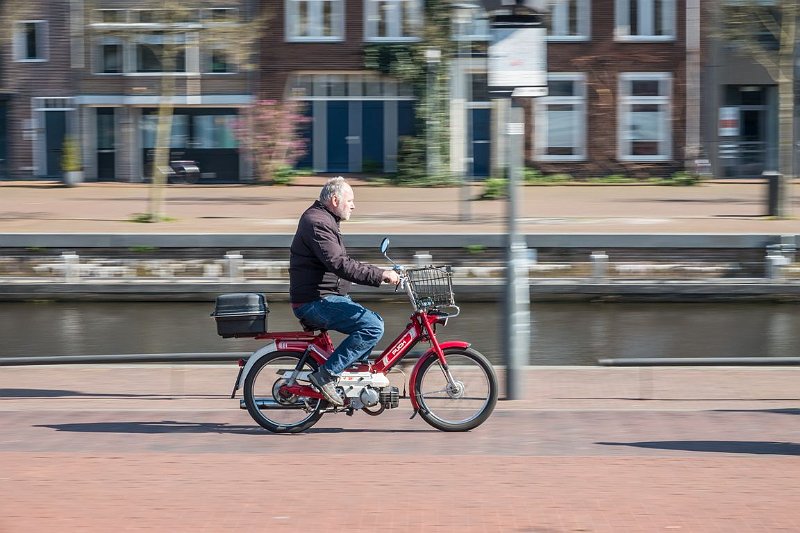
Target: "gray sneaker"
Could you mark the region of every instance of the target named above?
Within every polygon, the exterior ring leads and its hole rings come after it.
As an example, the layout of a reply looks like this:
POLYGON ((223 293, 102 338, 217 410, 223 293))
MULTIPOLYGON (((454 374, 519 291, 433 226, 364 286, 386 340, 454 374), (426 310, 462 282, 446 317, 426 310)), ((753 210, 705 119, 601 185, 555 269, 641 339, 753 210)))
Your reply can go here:
POLYGON ((324 375, 321 369, 309 374, 309 381, 318 388, 326 400, 335 406, 341 407, 345 404, 336 390, 334 380, 325 371, 324 375))

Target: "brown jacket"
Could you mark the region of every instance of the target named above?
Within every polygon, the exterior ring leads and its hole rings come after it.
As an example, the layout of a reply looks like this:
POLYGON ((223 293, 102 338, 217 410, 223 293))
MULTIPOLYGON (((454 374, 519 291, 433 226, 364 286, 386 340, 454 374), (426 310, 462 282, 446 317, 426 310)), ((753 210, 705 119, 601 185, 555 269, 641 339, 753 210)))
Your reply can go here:
POLYGON ((328 294, 347 295, 351 282, 364 285, 379 286, 382 280, 383 270, 376 266, 360 262, 348 256, 339 227, 340 219, 319 202, 315 201, 313 205, 304 212, 299 221, 297 230, 290 248, 290 263, 289 267, 290 285, 290 301, 294 304, 310 302, 328 294))

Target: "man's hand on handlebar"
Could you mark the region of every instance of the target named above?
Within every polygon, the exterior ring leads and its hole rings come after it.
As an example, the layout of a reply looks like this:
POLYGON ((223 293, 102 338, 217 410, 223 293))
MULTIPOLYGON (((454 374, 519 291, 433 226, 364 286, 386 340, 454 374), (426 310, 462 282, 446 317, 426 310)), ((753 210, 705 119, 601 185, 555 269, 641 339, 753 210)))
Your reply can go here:
POLYGON ((383 271, 382 282, 386 284, 398 285, 400 282, 400 277, 398 273, 394 270, 387 270, 383 271))

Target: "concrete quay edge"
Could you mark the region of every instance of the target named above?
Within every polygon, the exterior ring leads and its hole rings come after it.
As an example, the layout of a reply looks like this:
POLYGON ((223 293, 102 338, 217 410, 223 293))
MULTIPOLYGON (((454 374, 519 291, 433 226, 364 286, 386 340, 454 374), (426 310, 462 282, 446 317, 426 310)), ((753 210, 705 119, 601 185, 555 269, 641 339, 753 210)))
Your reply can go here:
MULTIPOLYGON (((0 233, 0 248, 124 248, 142 246, 165 248, 289 248, 293 234, 284 233, 247 234, 243 233, 0 233)), ((762 248, 776 244, 789 244, 800 248, 800 234, 772 233, 590 233, 551 233, 545 234, 521 233, 528 247, 591 248, 762 248)), ((383 236, 390 237, 392 248, 464 248, 475 244, 496 248, 506 247, 507 235, 503 233, 460 232, 456 233, 347 233, 348 248, 377 248, 383 236)))
MULTIPOLYGON (((660 280, 628 280, 598 282, 587 279, 530 279, 530 297, 533 302, 556 301, 647 301, 651 302, 684 301, 722 302, 735 301, 800 303, 800 280, 770 280, 756 278, 750 279, 660 280)), ((255 280, 239 282, 229 282, 189 280, 83 281, 71 283, 48 280, 33 281, 28 278, 6 279, 0 283, 0 301, 56 300, 61 301, 213 301, 217 294, 239 292, 258 292, 266 294, 270 301, 288 301, 288 283, 284 280, 255 280)), ((503 297, 505 287, 502 279, 472 279, 467 282, 454 281, 454 290, 457 302, 497 302, 503 297)), ((405 299, 391 289, 354 286, 351 292, 363 301, 394 300, 405 299)))

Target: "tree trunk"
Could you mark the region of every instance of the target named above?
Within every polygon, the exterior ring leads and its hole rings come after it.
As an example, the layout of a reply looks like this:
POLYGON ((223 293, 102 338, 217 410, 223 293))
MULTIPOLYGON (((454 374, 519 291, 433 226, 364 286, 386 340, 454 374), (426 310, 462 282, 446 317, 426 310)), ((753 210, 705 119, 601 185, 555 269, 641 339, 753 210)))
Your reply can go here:
POLYGON ((794 161, 794 108, 795 56, 798 6, 794 0, 784 2, 780 41, 778 76, 778 94, 779 148, 779 168, 782 175, 780 187, 777 217, 785 218, 791 216, 791 197, 789 186, 795 176, 794 161))
POLYGON ((173 98, 175 91, 175 77, 170 73, 174 71, 176 53, 172 46, 166 46, 162 63, 165 74, 161 76, 161 95, 158 116, 155 153, 153 163, 149 201, 148 218, 150 222, 159 222, 165 220, 164 201, 164 189, 167 182, 169 171, 171 137, 174 105, 173 98))

